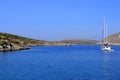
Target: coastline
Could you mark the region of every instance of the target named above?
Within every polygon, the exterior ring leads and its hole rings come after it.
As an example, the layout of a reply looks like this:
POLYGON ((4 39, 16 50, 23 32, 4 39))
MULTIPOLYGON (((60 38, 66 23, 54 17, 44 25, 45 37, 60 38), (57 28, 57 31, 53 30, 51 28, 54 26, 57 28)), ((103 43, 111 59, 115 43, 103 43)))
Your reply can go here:
MULTIPOLYGON (((99 44, 69 44, 63 43, 65 44, 61 43, 63 44, 58 43, 60 44, 47 44, 43 45, 37 44, 22 46, 21 47, 19 46, 20 47, 16 46, 12 49, 10 47, 8 48, 4 48, 4 49, 0 47, 0 52, 7 52, 16 51, 27 50, 31 49, 31 46, 68 46, 81 45, 101 45, 99 44)), ((120 46, 120 44, 116 44, 118 43, 114 44, 113 43, 109 45, 116 46, 120 46)))
POLYGON ((20 47, 18 48, 13 48, 15 49, 7 48, 0 48, 0 52, 9 52, 14 51, 27 50, 32 48, 28 47, 20 47))
MULTIPOLYGON (((16 51, 25 50, 32 49, 29 47, 34 46, 67 46, 82 45, 101 45, 101 42, 100 41, 92 40, 75 39, 70 40, 72 39, 70 39, 58 41, 52 41, 54 42, 42 40, 38 40, 24 37, 15 35, 14 34, 2 33, 0 31, 0 52, 16 51)), ((120 42, 115 40, 116 41, 111 41, 111 38, 109 41, 109 45, 118 46, 120 46, 120 42)), ((119 40, 115 37, 114 39, 115 39, 119 40)))
POLYGON ((81 45, 98 45, 96 44, 72 44, 60 43, 62 44, 58 43, 53 43, 55 44, 43 44, 45 45, 41 44, 43 45, 39 44, 34 44, 22 46, 17 46, 13 45, 15 46, 11 48, 11 47, 7 45, 7 48, 4 48, 0 46, 0 52, 7 52, 14 51, 27 50, 31 49, 31 46, 68 46, 81 45))

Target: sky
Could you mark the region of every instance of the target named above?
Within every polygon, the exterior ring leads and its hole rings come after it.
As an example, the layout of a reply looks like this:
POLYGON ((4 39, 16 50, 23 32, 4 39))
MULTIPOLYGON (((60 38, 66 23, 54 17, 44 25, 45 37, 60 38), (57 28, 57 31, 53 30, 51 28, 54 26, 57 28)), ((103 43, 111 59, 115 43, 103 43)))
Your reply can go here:
POLYGON ((101 40, 103 25, 103 19, 104 15, 106 17, 106 21, 108 28, 108 35, 109 35, 120 32, 120 0, 0 0, 0 32, 9 33, 27 37, 37 39, 51 41, 55 41, 67 39, 84 39, 97 40, 101 40))

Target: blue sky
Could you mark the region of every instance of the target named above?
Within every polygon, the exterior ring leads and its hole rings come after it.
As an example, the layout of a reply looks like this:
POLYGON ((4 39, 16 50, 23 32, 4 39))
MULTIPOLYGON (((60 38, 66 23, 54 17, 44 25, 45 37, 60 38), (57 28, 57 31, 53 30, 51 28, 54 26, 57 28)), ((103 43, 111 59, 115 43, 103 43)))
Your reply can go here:
POLYGON ((10 33, 23 36, 37 39, 53 41, 57 40, 70 39, 85 39, 100 40, 101 38, 102 31, 103 25, 103 16, 106 16, 106 20, 108 27, 108 34, 110 35, 114 33, 120 32, 120 0, 1 0, 0 3, 0 32, 3 32, 10 33))

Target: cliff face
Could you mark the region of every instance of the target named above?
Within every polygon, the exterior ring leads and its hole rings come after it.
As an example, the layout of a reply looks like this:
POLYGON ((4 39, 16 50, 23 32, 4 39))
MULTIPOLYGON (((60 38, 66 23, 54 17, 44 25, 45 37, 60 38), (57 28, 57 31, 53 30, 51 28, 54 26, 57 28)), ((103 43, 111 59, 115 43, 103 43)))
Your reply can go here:
POLYGON ((115 34, 114 34, 107 37, 108 42, 112 44, 120 44, 120 32, 115 34))

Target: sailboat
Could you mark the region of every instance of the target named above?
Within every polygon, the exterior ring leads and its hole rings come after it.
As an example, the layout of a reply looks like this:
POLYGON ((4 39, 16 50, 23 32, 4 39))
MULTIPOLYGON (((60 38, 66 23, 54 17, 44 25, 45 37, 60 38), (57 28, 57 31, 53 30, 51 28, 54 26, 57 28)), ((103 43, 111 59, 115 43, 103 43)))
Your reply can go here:
POLYGON ((106 51, 111 51, 111 48, 109 44, 108 45, 107 36, 107 27, 105 19, 105 16, 104 18, 104 27, 103 34, 102 45, 101 50, 106 51))

